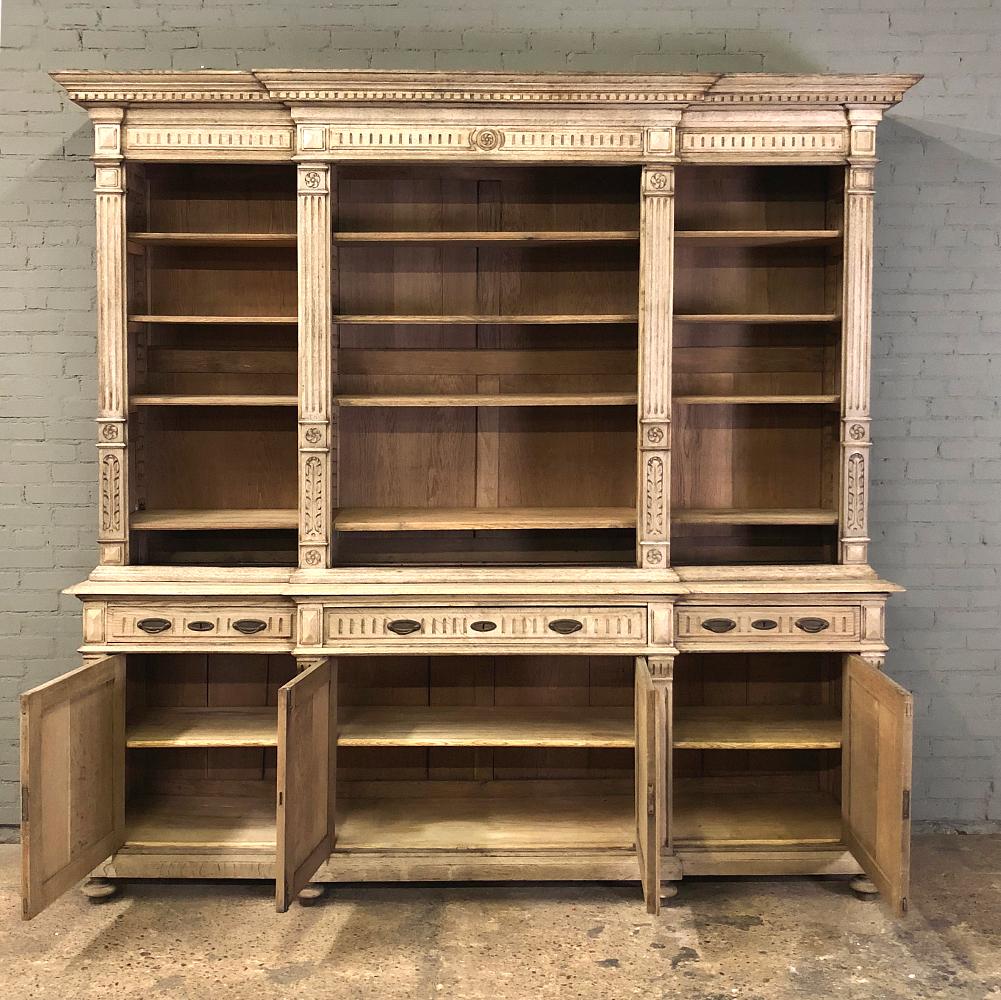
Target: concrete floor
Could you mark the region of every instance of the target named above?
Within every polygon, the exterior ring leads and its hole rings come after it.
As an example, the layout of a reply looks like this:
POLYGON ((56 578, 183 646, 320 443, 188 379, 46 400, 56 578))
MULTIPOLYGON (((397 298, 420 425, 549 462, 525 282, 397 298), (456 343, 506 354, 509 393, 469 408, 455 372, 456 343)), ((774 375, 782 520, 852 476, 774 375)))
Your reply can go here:
POLYGON ((55 1000, 157 1000, 320 998, 486 998, 502 1000, 683 997, 687 1000, 822 1000, 831 996, 860 1000, 1001 998, 1001 836, 934 835, 914 839, 911 914, 898 924, 877 904, 859 902, 839 879, 689 880, 659 918, 647 916, 635 885, 496 885, 437 887, 339 887, 319 904, 280 915, 273 911, 272 887, 263 883, 129 883, 123 895, 98 906, 74 890, 29 924, 19 922, 18 847, 0 846, 0 895, 5 933, 0 938, 0 1000, 43 997, 55 1000))

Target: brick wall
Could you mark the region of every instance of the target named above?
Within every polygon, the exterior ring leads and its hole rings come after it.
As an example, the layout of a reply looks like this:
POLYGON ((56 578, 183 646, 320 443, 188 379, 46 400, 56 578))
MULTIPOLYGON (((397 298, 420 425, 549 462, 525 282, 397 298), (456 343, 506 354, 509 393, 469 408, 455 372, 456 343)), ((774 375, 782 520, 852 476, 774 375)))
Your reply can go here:
POLYGON ((999 359, 992 356, 1001 325, 1001 4, 988 0, 778 0, 702 0, 696 8, 671 9, 660 0, 465 0, 460 4, 354 0, 342 3, 204 0, 115 0, 111 3, 5 0, 0 56, 0 406, 0 525, 0 823, 16 821, 17 693, 77 664, 78 604, 58 591, 87 574, 95 560, 93 213, 89 124, 46 77, 49 70, 285 66, 534 70, 923 72, 927 77, 882 127, 879 151, 874 389, 873 562, 881 572, 909 588, 891 604, 889 672, 916 693, 915 816, 974 827, 1001 822, 1001 655, 1001 429, 999 359))

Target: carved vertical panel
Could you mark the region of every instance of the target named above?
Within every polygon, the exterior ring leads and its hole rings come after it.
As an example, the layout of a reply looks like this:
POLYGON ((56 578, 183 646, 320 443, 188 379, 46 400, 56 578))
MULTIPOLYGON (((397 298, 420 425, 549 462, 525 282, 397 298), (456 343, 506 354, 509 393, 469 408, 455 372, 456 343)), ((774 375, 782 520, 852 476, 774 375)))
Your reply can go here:
POLYGON ((672 806, 672 735, 671 730, 674 657, 657 656, 648 658, 647 662, 657 700, 656 709, 656 804, 658 839, 662 853, 669 853, 673 850, 670 821, 672 806))
POLYGON ((670 405, 673 286, 674 171, 672 165, 645 166, 642 176, 640 238, 638 435, 639 439, 637 543, 637 565, 647 568, 663 568, 669 564, 670 509, 670 405))
POLYGON ((121 149, 122 108, 111 108, 92 111, 95 135, 96 250, 98 385, 98 435, 99 505, 98 538, 101 564, 126 565, 129 561, 128 522, 129 503, 127 442, 128 378, 126 238, 126 175, 121 149))
POLYGON ((848 564, 865 564, 868 556, 868 491, 870 439, 870 370, 873 248, 873 210, 875 158, 875 130, 882 113, 877 109, 849 110, 850 152, 846 172, 842 317, 843 329, 841 394, 842 398, 840 482, 840 562, 848 564))
POLYGON ((298 167, 298 294, 299 474, 299 550, 301 567, 316 570, 330 565, 332 512, 336 504, 333 488, 332 368, 331 311, 331 170, 327 164, 301 163, 298 167))

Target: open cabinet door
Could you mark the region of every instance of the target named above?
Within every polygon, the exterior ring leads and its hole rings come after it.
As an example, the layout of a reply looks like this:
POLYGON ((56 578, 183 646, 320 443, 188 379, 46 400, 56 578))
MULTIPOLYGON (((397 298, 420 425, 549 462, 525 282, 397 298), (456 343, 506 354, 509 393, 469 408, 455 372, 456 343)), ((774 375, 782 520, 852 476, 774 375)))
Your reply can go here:
POLYGON ((635 689, 635 777, 637 849, 641 880, 647 911, 653 914, 660 913, 661 851, 656 807, 657 793, 657 743, 656 738, 657 716, 656 708, 657 698, 647 660, 637 657, 635 689))
POLYGON ((278 691, 276 908, 283 913, 331 853, 333 838, 333 779, 335 771, 336 728, 334 718, 336 707, 336 668, 326 658, 308 661, 309 666, 278 691))
POLYGON ((848 656, 844 677, 842 776, 842 805, 843 835, 846 843, 863 869, 895 911, 906 912, 909 883, 910 845, 910 806, 913 702, 909 693, 873 666, 857 656, 848 656))
POLYGON ((125 693, 125 665, 123 656, 109 656, 83 666, 21 695, 22 899, 24 920, 35 916, 117 850, 124 841, 125 693))

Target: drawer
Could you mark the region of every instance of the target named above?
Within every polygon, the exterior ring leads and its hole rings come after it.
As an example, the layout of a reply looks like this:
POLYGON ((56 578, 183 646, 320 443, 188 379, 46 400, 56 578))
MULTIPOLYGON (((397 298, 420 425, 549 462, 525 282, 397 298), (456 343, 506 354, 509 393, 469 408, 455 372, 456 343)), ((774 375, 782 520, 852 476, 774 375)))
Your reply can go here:
POLYGON ((526 645, 635 647, 646 643, 646 607, 559 607, 495 607, 326 609, 325 638, 331 644, 381 643, 404 647, 446 644, 493 646, 522 643, 526 645))
POLYGON ((186 606, 150 604, 146 605, 108 605, 106 622, 108 642, 131 642, 175 644, 182 640, 185 644, 202 642, 210 643, 219 639, 237 639, 241 642, 273 642, 277 640, 291 640, 293 635, 293 612, 291 608, 221 605, 186 606))
POLYGON ((829 645, 861 640, 861 615, 859 606, 681 606, 676 608, 676 641, 680 644, 711 644, 715 646, 739 646, 770 645, 779 641, 783 646, 808 645, 829 645))

